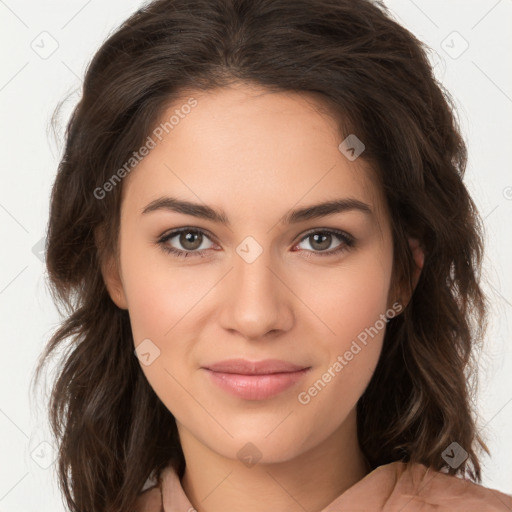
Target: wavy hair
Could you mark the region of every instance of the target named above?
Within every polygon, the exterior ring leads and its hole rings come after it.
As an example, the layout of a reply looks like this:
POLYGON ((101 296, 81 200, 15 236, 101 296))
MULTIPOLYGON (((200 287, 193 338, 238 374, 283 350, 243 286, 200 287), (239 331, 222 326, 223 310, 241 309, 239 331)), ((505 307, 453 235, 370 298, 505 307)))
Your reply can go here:
POLYGON ((395 461, 418 462, 481 482, 480 451, 490 453, 477 429, 473 410, 477 379, 476 351, 481 347, 486 323, 487 302, 479 283, 483 249, 482 222, 463 181, 468 153, 456 119, 454 101, 435 77, 428 59, 429 48, 394 20, 383 3, 369 0, 156 0, 139 9, 104 42, 87 67, 81 98, 67 125, 64 150, 52 191, 47 238, 46 263, 52 297, 64 318, 41 354, 36 371, 36 382, 51 356, 64 349, 48 404, 51 429, 58 441, 58 481, 71 512, 119 512, 131 509, 146 480, 171 463, 182 476, 185 464, 174 417, 150 387, 135 354, 128 312, 117 307, 109 297, 100 268, 108 255, 117 255, 122 181, 100 201, 93 192, 104 185, 144 142, 166 108, 189 91, 208 91, 237 82, 260 85, 270 91, 297 92, 314 97, 338 122, 342 135, 357 134, 367 148, 360 158, 371 162, 391 215, 394 251, 393 282, 409 284, 412 296, 403 313, 388 321, 382 353, 373 377, 357 405, 358 439, 372 468, 395 461), (427 254, 421 276, 412 293, 413 258, 406 237, 416 237, 427 254), (441 454, 454 440, 469 453, 458 469, 446 466, 441 454), (100 227, 105 235, 100 239, 94 236, 100 227))

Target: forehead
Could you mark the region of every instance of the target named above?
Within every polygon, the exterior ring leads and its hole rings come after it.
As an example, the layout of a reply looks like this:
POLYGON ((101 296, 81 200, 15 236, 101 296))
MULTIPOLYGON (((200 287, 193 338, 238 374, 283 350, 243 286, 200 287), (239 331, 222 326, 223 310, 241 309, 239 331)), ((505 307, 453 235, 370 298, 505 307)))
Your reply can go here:
POLYGON ((281 205, 281 210, 302 202, 306 203, 338 197, 355 197, 373 205, 375 210, 383 209, 383 198, 370 165, 361 158, 351 161, 337 148, 342 141, 337 122, 314 96, 290 92, 273 92, 253 86, 236 84, 230 87, 206 92, 193 91, 176 101, 163 112, 151 136, 155 143, 149 153, 123 181, 123 204, 128 204, 140 211, 148 202, 166 193, 218 205, 225 205, 227 199, 237 207, 243 206, 253 216, 256 210, 262 214, 281 205))

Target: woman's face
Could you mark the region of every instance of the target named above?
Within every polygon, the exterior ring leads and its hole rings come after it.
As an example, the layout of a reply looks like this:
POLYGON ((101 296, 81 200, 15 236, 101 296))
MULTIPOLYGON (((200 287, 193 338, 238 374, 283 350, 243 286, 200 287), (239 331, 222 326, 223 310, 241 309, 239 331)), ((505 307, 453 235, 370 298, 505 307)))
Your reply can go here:
POLYGON ((178 110, 172 130, 160 140, 153 134, 155 147, 124 180, 121 213, 119 282, 110 273, 106 278, 113 301, 129 311, 135 346, 144 372, 152 388, 175 417, 181 435, 186 434, 218 454, 233 459, 249 442, 257 448, 262 463, 289 460, 320 444, 339 430, 368 384, 378 361, 385 329, 384 314, 399 313, 390 292, 393 255, 389 218, 381 194, 362 158, 350 159, 338 147, 341 143, 334 120, 314 109, 313 100, 294 93, 272 93, 242 85, 192 95, 198 103, 178 102, 161 117, 164 123, 178 110), (236 377, 208 370, 213 364, 237 357, 253 363, 274 358, 307 370, 286 375, 236 377), (339 200, 339 210, 308 207, 339 200), (183 202, 195 205, 177 212, 172 203, 183 202), (185 257, 169 253, 167 249, 192 252, 185 257), (184 228, 184 233, 170 236, 173 231, 184 228))

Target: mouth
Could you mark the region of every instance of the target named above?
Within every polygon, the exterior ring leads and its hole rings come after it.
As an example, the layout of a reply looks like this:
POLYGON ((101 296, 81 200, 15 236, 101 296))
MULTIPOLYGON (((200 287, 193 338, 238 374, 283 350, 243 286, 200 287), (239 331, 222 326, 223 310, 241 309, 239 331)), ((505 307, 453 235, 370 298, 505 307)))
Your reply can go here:
POLYGON ((304 378, 311 368, 279 360, 268 360, 256 362, 251 362, 246 360, 236 359, 212 364, 202 368, 217 386, 230 394, 246 400, 265 400, 273 397, 285 391, 304 378))
POLYGON ((213 363, 205 366, 204 368, 217 372, 228 373, 233 373, 245 375, 264 375, 278 373, 289 373, 299 371, 308 368, 308 366, 277 359, 269 359, 257 361, 251 361, 241 358, 236 358, 213 363))

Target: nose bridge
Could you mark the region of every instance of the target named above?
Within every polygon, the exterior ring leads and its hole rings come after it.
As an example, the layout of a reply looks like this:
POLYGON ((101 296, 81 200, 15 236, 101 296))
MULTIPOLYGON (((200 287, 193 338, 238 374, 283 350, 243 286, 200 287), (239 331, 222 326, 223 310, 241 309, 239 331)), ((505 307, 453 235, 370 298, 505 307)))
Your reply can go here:
POLYGON ((268 298, 275 298, 277 292, 276 287, 276 279, 275 275, 270 269, 276 265, 271 262, 269 251, 265 251, 253 261, 248 261, 239 256, 235 258, 234 278, 236 282, 235 288, 240 292, 241 297, 249 298, 253 296, 256 300, 261 295, 268 298))
POLYGON ((272 261, 271 251, 263 248, 253 237, 247 237, 237 248, 234 257, 234 267, 229 279, 229 285, 226 290, 227 296, 223 302, 225 306, 221 316, 223 327, 230 330, 235 330, 245 337, 250 338, 256 338, 263 337, 268 331, 285 329, 289 328, 292 317, 290 306, 286 293, 287 289, 275 275, 278 271, 272 261))

